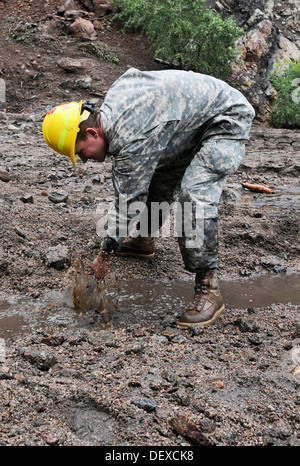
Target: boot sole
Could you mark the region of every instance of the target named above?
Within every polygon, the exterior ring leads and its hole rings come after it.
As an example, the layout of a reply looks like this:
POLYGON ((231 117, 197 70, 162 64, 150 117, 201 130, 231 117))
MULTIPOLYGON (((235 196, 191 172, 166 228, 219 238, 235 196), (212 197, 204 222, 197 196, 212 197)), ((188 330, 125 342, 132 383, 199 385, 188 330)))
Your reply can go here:
POLYGON ((155 255, 155 252, 151 254, 145 255, 147 254, 142 254, 130 252, 116 252, 115 255, 118 256, 128 256, 135 257, 148 260, 153 259, 155 255))
POLYGON ((178 325, 182 328, 187 329, 187 327, 191 326, 195 326, 206 327, 210 325, 220 316, 224 313, 225 309, 225 305, 223 305, 214 315, 210 320, 202 322, 180 322, 179 320, 178 325))

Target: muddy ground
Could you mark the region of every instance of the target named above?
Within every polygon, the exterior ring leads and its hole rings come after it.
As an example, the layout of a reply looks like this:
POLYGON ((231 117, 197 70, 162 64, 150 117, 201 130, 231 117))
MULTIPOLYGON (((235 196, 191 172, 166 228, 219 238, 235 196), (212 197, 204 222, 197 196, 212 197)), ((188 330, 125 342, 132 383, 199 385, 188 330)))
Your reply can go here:
POLYGON ((114 200, 109 158, 102 164, 78 164, 75 172, 66 158, 57 156, 43 143, 41 125, 45 110, 67 98, 98 98, 100 104, 107 87, 129 66, 157 69, 158 65, 147 53, 146 44, 137 37, 126 38, 109 22, 102 23, 106 41, 115 46, 121 59, 120 65, 100 61, 87 55, 72 42, 72 48, 56 48, 42 42, 38 54, 34 44, 3 36, 10 54, 17 49, 17 64, 2 47, 0 54, 6 70, 10 67, 7 107, 0 113, 1 134, 0 163, 1 220, 0 231, 0 344, 0 444, 6 446, 37 445, 154 445, 158 446, 223 445, 300 445, 299 385, 300 373, 299 275, 300 271, 299 217, 300 205, 300 136, 298 131, 270 129, 255 121, 252 131, 252 143, 247 145, 247 154, 237 173, 229 178, 220 206, 220 278, 226 292, 227 311, 214 325, 204 330, 191 327, 186 332, 177 327, 177 320, 192 295, 193 277, 184 270, 176 241, 172 237, 156 239, 157 256, 150 262, 127 259, 114 259, 106 283, 98 289, 89 273, 91 264, 98 252, 101 239, 95 231, 99 216, 98 205, 107 206, 114 200), (72 57, 93 60, 88 72, 99 87, 85 90, 59 86, 61 82, 86 77, 86 71, 77 71, 76 76, 58 68, 56 61, 67 54, 72 57), (77 258, 85 264, 86 270, 81 277, 90 295, 76 307, 71 304, 77 258), (241 186, 240 181, 262 183, 275 189, 275 194, 258 194, 247 191, 241 186), (241 294, 251 294, 251 300, 245 306, 235 305, 230 296, 238 280, 241 294), (253 280, 263 285, 254 293, 252 288, 253 280), (272 302, 274 282, 279 298, 272 302), (20 75, 31 78, 20 86, 20 75), (35 79, 32 71, 40 66, 35 79), (50 63, 56 72, 51 74, 50 63))

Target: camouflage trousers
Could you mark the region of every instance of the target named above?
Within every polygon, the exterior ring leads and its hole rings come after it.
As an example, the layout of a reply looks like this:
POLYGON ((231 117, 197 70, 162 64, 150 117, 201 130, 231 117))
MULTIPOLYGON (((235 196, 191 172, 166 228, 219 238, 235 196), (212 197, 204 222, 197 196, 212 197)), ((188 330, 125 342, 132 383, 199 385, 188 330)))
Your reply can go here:
MULTIPOLYGON (((197 154, 182 156, 168 164, 160 164, 156 169, 150 185, 148 199, 148 206, 153 202, 171 201, 175 199, 182 207, 188 203, 192 204, 193 228, 200 224, 201 232, 195 238, 195 234, 182 229, 182 236, 177 237, 185 267, 188 271, 195 272, 218 267, 218 206, 223 188, 228 176, 237 170, 245 154, 245 140, 211 138, 203 142, 197 154), (197 224, 196 217, 200 211, 201 218, 197 224)), ((160 227, 165 220, 161 219, 160 227)))

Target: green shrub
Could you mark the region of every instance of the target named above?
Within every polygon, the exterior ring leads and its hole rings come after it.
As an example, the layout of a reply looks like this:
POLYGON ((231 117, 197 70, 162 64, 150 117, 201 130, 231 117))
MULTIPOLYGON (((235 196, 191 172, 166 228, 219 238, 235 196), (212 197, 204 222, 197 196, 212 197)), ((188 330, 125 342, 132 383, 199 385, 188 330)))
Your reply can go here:
POLYGON ((275 70, 271 76, 271 81, 277 92, 274 104, 271 111, 271 121, 273 126, 279 128, 300 128, 300 57, 297 61, 287 60, 278 61, 275 67, 275 70))
POLYGON ((116 18, 122 22, 126 30, 141 30, 149 39, 156 57, 169 64, 178 68, 200 72, 224 79, 232 73, 231 64, 237 59, 238 51, 235 45, 236 40, 242 35, 243 31, 238 27, 232 18, 222 19, 221 15, 203 7, 204 0, 113 0, 119 8, 116 18))

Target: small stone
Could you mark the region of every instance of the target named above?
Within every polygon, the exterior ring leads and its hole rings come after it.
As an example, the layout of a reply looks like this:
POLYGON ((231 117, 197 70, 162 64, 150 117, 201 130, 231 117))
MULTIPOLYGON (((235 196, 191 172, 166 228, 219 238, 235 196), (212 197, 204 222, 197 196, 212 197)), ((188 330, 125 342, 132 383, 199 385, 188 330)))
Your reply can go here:
POLYGON ((57 61, 57 65, 61 68, 68 72, 73 72, 73 73, 84 70, 90 70, 93 66, 93 62, 89 59, 75 59, 67 57, 63 57, 57 61))
POLYGON ((138 381, 134 380, 130 380, 128 383, 128 386, 131 387, 141 387, 141 383, 138 381))
POLYGON ((75 85, 83 89, 89 89, 91 87, 92 83, 92 78, 90 77, 86 77, 84 78, 78 79, 75 81, 75 85))
POLYGON ((212 384, 214 389, 223 389, 224 387, 224 385, 222 381, 218 379, 218 380, 213 381, 212 384))
POLYGON ((237 190, 226 187, 222 192, 221 201, 229 205, 236 204, 240 201, 241 197, 241 194, 237 190))
POLYGON ((249 336, 248 339, 249 343, 255 345, 253 346, 258 346, 262 344, 262 340, 259 337, 255 336, 249 336))
POLYGON ((29 203, 33 204, 34 203, 33 196, 31 195, 25 195, 21 197, 20 200, 24 203, 29 203))
POLYGON ((5 371, 0 371, 0 380, 9 380, 13 379, 13 376, 9 373, 5 371))
POLYGON ((261 258, 261 264, 266 267, 269 268, 279 267, 282 266, 282 261, 276 257, 274 256, 266 256, 261 258))
POLYGON ((66 339, 63 335, 55 336, 57 335, 50 335, 46 336, 41 339, 41 343, 45 344, 49 346, 59 346, 63 344, 66 339))
POLYGON ((143 347, 140 345, 134 345, 133 347, 129 348, 125 351, 125 354, 132 354, 130 353, 138 354, 143 352, 143 347))
POLYGON ((156 410, 157 404, 154 400, 146 399, 143 399, 139 400, 131 400, 131 403, 140 408, 148 412, 152 412, 156 410))
POLYGON ((93 2, 95 13, 97 17, 102 17, 112 12, 112 6, 108 3, 104 2, 101 0, 93 0, 93 2))
POLYGON ((178 415, 171 419, 170 419, 169 423, 172 429, 196 445, 211 446, 215 444, 203 434, 196 425, 196 424, 184 416, 178 415))
POLYGON ((59 245, 57 246, 48 248, 45 253, 44 255, 44 259, 48 266, 56 269, 59 270, 63 269, 65 266, 70 264, 70 257, 68 248, 65 246, 59 245))
POLYGON ((56 204, 59 203, 65 203, 68 198, 68 192, 67 192, 63 190, 55 190, 48 194, 48 199, 52 202, 56 204))
POLYGON ((0 170, 0 180, 4 182, 8 182, 8 181, 12 180, 13 177, 12 176, 8 171, 4 170, 0 170))
POLYGON ((26 348, 22 348, 20 351, 22 357, 33 365, 34 365, 39 369, 43 371, 48 371, 57 361, 56 357, 55 356, 51 354, 33 350, 26 348))
POLYGON ((49 435, 51 436, 48 436, 46 441, 48 445, 53 446, 55 446, 59 444, 59 439, 57 437, 53 436, 49 435))
POLYGON ((100 177, 99 175, 95 175, 92 179, 92 183, 95 184, 101 183, 100 182, 100 177))
POLYGON ((239 328, 241 332, 251 332, 252 330, 251 326, 245 321, 244 320, 239 318, 234 321, 234 324, 239 328))

